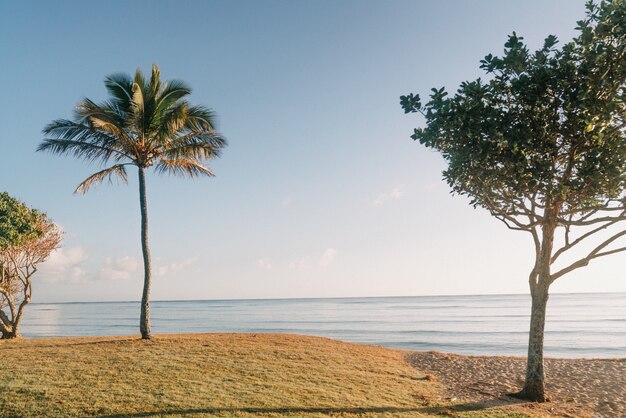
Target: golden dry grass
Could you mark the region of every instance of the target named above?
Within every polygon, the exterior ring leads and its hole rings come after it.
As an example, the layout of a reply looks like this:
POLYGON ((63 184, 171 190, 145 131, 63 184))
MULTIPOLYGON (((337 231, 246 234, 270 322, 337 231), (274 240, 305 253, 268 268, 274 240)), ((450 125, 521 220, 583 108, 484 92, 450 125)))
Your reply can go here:
POLYGON ((315 417, 324 416, 361 417, 482 416, 501 417, 530 416, 530 412, 509 407, 475 408, 442 403, 440 384, 411 367, 405 360, 406 352, 376 347, 346 343, 323 338, 288 335, 253 334, 201 334, 193 335, 158 336, 149 342, 132 337, 69 338, 0 341, 0 416, 37 417, 108 416, 153 417, 157 416, 282 417, 315 417))

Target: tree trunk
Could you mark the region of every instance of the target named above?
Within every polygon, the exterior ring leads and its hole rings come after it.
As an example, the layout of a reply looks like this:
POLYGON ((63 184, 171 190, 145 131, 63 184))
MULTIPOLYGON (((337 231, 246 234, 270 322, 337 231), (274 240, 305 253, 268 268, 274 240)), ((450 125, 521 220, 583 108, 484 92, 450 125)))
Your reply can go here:
POLYGON ((20 335, 13 332, 9 332, 7 333, 3 332, 1 337, 0 338, 1 339, 15 339, 20 338, 20 335))
POLYGON ((19 327, 15 327, 12 331, 6 332, 3 331, 2 333, 2 337, 0 339, 12 339, 21 338, 21 336, 19 332, 19 327))
POLYGON ((141 217, 141 239, 144 267, 144 284, 141 304, 140 325, 140 331, 143 339, 151 339, 150 312, 149 302, 151 283, 151 264, 150 253, 148 245, 148 219, 144 167, 139 166, 139 176, 140 199, 141 217))
POLYGON ((544 348, 544 333, 547 303, 549 296, 549 287, 551 283, 550 269, 556 224, 556 209, 547 209, 544 215, 547 221, 542 227, 542 238, 534 268, 530 275, 529 282, 532 302, 526 376, 524 387, 516 396, 525 399, 537 402, 543 402, 547 401, 545 393, 544 348))
POLYGON ((547 285, 540 285, 532 292, 532 304, 528 351, 526 377, 524 387, 518 395, 522 398, 538 402, 544 402, 547 400, 545 394, 544 350, 544 332, 547 302, 549 297, 547 285))
POLYGON ((0 309, 0 330, 1 334, 0 339, 11 339, 19 337, 19 327, 14 326, 14 321, 8 318, 8 316, 0 309))

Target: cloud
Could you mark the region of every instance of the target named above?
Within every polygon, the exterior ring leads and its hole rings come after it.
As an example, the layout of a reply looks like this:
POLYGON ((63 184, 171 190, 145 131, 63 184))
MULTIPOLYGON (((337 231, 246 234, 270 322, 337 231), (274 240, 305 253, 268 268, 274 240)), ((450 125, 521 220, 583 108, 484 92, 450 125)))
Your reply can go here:
MULTIPOLYGON (((143 260, 139 258, 128 256, 114 259, 110 257, 105 258, 103 267, 101 267, 97 277, 101 280, 106 280, 121 281, 135 278, 143 276, 143 260)), ((182 260, 162 265, 158 259, 152 264, 152 270, 154 277, 160 277, 174 275, 184 270, 197 261, 197 257, 190 257, 182 260)))
POLYGON ((294 201, 293 197, 292 196, 288 196, 281 202, 281 206, 282 208, 286 208, 292 205, 294 201))
POLYGON ((258 267, 265 270, 270 270, 272 267, 272 263, 271 259, 267 258, 263 258, 258 260, 258 267))
POLYGON ((309 255, 300 258, 289 263, 288 267, 293 270, 308 271, 321 268, 325 268, 332 264, 336 257, 338 252, 332 248, 327 248, 317 260, 315 263, 317 257, 309 255))
POLYGON ((381 193, 375 200, 374 198, 373 204, 377 206, 385 203, 391 200, 397 200, 403 197, 404 193, 401 187, 398 186, 389 192, 381 193))
POLYGON ((296 270, 303 271, 312 269, 313 265, 311 261, 311 257, 309 256, 305 256, 289 263, 289 268, 293 270, 296 270))
POLYGON ((155 269, 155 276, 163 276, 176 274, 184 270, 188 267, 196 263, 198 259, 197 257, 189 257, 179 261, 164 265, 160 265, 157 261, 155 269))
POLYGON ((101 268, 98 274, 98 279, 103 280, 124 281, 138 276, 142 269, 143 263, 137 258, 129 256, 113 259, 110 257, 105 258, 104 264, 101 268))
POLYGON ((319 263, 320 267, 326 267, 330 265, 334 260, 336 258, 337 252, 336 250, 332 248, 328 248, 323 254, 320 258, 319 263))
POLYGON ((75 283, 80 281, 87 277, 87 273, 81 265, 88 257, 86 252, 82 246, 69 248, 61 248, 52 252, 49 257, 41 266, 38 275, 44 282, 53 283, 65 282, 70 283, 75 283))

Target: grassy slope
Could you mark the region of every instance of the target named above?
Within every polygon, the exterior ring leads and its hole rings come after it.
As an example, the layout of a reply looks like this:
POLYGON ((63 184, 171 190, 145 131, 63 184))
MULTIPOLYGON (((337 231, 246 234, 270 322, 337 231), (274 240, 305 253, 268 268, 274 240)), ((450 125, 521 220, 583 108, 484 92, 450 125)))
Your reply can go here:
POLYGON ((0 341, 0 416, 183 416, 307 416, 373 417, 378 416, 526 416, 509 409, 486 409, 465 412, 437 402, 441 388, 404 362, 404 351, 352 344, 321 338, 289 335, 245 334, 205 334, 196 335, 159 336, 151 341, 114 337, 45 339, 12 341, 0 341))

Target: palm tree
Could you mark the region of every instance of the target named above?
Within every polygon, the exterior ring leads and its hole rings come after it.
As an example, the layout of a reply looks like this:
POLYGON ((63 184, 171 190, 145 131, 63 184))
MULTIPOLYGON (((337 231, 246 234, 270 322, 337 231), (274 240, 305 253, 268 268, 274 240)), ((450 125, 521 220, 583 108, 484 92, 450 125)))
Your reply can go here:
POLYGON ((151 283, 151 261, 148 243, 148 222, 145 171, 152 166, 160 173, 194 176, 213 176, 213 172, 201 162, 218 157, 226 144, 225 139, 215 130, 214 113, 204 106, 191 106, 184 98, 192 92, 185 83, 178 80, 161 82, 159 69, 155 64, 149 81, 138 69, 133 78, 126 74, 117 74, 106 77, 104 83, 110 95, 110 99, 98 105, 86 98, 78 103, 73 120, 58 119, 46 126, 42 132, 47 136, 36 150, 69 155, 91 162, 99 161, 104 165, 111 165, 87 178, 76 188, 75 193, 85 193, 93 185, 116 176, 127 184, 126 166, 133 165, 138 168, 141 221, 141 239, 144 267, 144 285, 141 304, 140 331, 143 339, 151 338, 149 299, 151 283))

